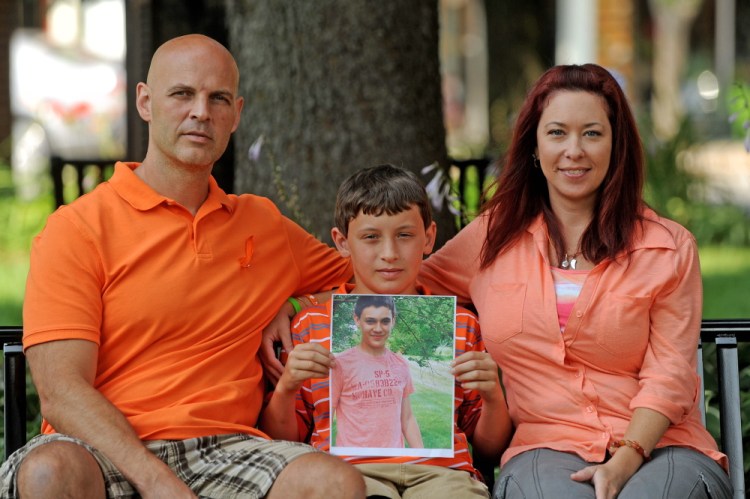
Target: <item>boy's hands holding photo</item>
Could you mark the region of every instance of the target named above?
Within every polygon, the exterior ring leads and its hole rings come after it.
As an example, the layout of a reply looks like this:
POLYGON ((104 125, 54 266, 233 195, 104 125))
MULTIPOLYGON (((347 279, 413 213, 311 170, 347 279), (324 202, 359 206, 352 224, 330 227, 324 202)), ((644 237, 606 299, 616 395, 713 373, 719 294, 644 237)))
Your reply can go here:
POLYGON ((335 358, 333 354, 326 348, 317 343, 304 343, 296 345, 289 354, 282 374, 276 386, 276 392, 287 392, 293 395, 300 389, 304 381, 315 378, 325 378, 329 376, 329 370, 334 366, 335 358))
POLYGON ((498 367, 496 363, 488 352, 468 351, 455 358, 452 364, 452 372, 464 390, 477 390, 482 400, 482 410, 473 434, 470 438, 472 444, 481 454, 489 459, 499 461, 501 453, 505 449, 510 438, 512 427, 503 391, 500 384, 498 367))
POLYGON ((452 372, 461 385, 464 390, 477 390, 485 403, 489 403, 500 401, 504 403, 504 399, 500 385, 497 365, 488 352, 468 351, 453 360, 451 364, 452 368, 452 372))
POLYGON ((295 399, 298 391, 306 380, 314 378, 327 378, 335 362, 333 354, 326 348, 316 343, 304 343, 296 345, 289 354, 282 373, 271 397, 261 416, 259 425, 261 430, 277 439, 296 441, 301 440, 298 428, 295 410, 295 399))

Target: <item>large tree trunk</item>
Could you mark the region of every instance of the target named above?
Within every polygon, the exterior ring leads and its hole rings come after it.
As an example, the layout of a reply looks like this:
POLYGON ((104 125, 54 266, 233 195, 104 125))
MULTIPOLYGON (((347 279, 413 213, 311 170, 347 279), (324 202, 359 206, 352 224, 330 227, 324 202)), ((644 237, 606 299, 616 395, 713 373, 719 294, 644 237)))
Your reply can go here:
MULTIPOLYGON (((228 0, 227 9, 231 45, 241 70, 240 93, 247 99, 242 121, 235 136, 236 162, 235 192, 254 192, 274 199, 282 210, 321 239, 328 242, 337 187, 352 171, 382 163, 392 163, 417 172, 435 161, 447 166, 438 53, 438 0, 412 0, 407 3, 393 1, 329 0, 283 2, 271 0, 228 0), (247 159, 249 148, 261 136, 265 137, 258 160, 247 159)), ((454 233, 452 218, 445 209, 436 215, 442 242, 454 233)))
POLYGON ((555 31, 556 7, 556 0, 539 0, 511 1, 485 0, 487 23, 489 66, 490 132, 491 136, 490 147, 493 156, 502 157, 507 151, 509 145, 516 116, 531 86, 545 70, 554 64, 555 42, 555 31))

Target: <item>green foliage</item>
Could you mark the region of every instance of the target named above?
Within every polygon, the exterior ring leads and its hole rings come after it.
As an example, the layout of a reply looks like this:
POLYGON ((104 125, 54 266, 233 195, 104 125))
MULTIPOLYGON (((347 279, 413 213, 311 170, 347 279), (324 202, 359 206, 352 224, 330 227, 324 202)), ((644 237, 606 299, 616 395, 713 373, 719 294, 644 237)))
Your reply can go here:
MULTIPOLYGON (((399 334, 393 334, 392 350, 402 352, 415 359, 421 367, 427 359, 435 359, 440 352, 445 353, 444 345, 453 343, 455 323, 455 302, 453 298, 443 297, 409 296, 411 297, 396 297, 397 316, 396 327, 399 334)), ((450 356, 440 360, 449 360, 453 357, 452 352, 450 356)))
MULTIPOLYGON (((453 358, 452 348, 446 349, 446 345, 453 345, 455 300, 451 297, 419 296, 394 296, 397 313, 395 324, 388 342, 388 349, 404 355, 422 367, 428 366, 431 360, 449 360, 453 358)), ((333 349, 336 353, 360 344, 360 334, 353 321, 353 310, 358 295, 337 295, 333 306, 332 328, 334 335, 333 349)))
MULTIPOLYGON (((466 168, 464 175, 465 176, 463 193, 462 191, 459 198, 463 200, 464 206, 462 212, 465 218, 464 223, 469 222, 475 218, 478 213, 481 206, 481 193, 483 189, 480 183, 480 177, 478 167, 473 166, 466 168)), ((454 188, 458 189, 457 184, 454 188)))
MULTIPOLYGON (((0 161, 0 325, 21 325, 24 288, 29 262, 29 251, 32 238, 42 229, 47 217, 52 210, 53 202, 50 193, 34 201, 24 202, 15 197, 9 165, 0 161)), ((27 406, 27 438, 39 433, 41 419, 38 398, 30 376, 27 371, 26 382, 27 406)), ((0 425, 0 455, 4 456, 4 428, 0 425)))
POLYGON ((647 168, 646 183, 644 195, 647 202, 660 214, 674 220, 683 225, 694 234, 700 245, 721 244, 746 245, 750 243, 750 216, 739 207, 728 203, 719 204, 707 202, 696 194, 702 192, 703 180, 690 174, 680 167, 680 155, 696 142, 691 125, 685 120, 677 134, 672 140, 665 142, 654 140, 646 144, 647 155, 646 160, 647 168))
POLYGON ((746 150, 750 153, 750 85, 740 82, 736 82, 731 88, 729 94, 729 102, 728 107, 731 113, 729 120, 732 125, 733 134, 739 137, 744 137, 744 145, 746 150))
POLYGON ((22 321, 21 311, 24 291, 24 284, 28 270, 28 256, 32 239, 42 228, 53 206, 53 200, 49 194, 33 201, 21 201, 15 195, 12 182, 10 166, 0 161, 0 284, 0 320, 0 324, 9 325, 20 325, 22 321))
POLYGON ((437 210, 448 209, 454 216, 456 228, 460 229, 472 221, 478 214, 484 201, 483 194, 490 185, 493 179, 489 176, 481 182, 480 168, 484 161, 480 159, 476 165, 465 166, 462 170, 455 166, 451 166, 446 169, 442 168, 436 163, 421 170, 423 175, 433 173, 432 178, 426 183, 426 190, 433 206, 437 210))
POLYGON ((332 313, 332 331, 336 333, 332 345, 333 352, 341 352, 360 344, 360 336, 357 328, 353 321, 353 314, 356 297, 354 294, 349 296, 336 296, 332 313))

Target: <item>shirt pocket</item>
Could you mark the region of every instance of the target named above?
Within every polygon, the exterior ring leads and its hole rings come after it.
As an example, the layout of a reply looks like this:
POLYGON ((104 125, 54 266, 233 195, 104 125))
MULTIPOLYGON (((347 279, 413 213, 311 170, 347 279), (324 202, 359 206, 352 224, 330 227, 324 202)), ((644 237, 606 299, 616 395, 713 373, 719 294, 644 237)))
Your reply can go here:
POLYGON ((494 343, 501 343, 522 332, 523 328, 523 314, 527 287, 527 283, 491 283, 491 291, 485 299, 486 301, 479 311, 480 324, 483 340, 494 343))
POLYGON ((606 351, 613 355, 625 358, 642 358, 648 345, 650 326, 650 308, 651 298, 646 296, 634 296, 607 292, 601 305, 601 313, 595 312, 598 318, 595 335, 597 344, 606 351))

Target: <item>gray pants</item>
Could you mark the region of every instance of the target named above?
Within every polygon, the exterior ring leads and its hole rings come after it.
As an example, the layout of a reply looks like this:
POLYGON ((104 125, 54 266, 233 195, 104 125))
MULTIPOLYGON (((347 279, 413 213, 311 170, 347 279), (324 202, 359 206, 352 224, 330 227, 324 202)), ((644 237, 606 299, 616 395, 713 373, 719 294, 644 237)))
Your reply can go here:
MULTIPOLYGON (((692 499, 696 498, 713 499, 732 498, 732 489, 728 475, 716 462, 699 452, 679 447, 669 447, 652 451, 652 460, 646 463, 633 475, 619 494, 617 499, 692 499)), ((568 499, 595 498, 595 490, 590 482, 575 482, 569 477, 572 473, 591 465, 576 455, 547 449, 536 449, 515 456, 502 468, 493 492, 493 499, 568 499)))

